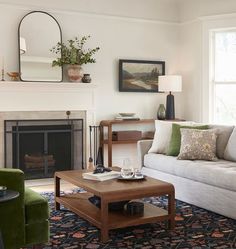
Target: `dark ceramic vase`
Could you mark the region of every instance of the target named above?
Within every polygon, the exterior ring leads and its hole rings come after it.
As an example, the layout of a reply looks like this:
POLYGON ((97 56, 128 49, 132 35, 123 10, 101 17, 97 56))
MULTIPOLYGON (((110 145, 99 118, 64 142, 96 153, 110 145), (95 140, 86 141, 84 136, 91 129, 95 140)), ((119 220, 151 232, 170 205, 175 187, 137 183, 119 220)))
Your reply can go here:
POLYGON ((91 81, 91 79, 90 74, 84 74, 82 80, 83 83, 90 83, 91 81))

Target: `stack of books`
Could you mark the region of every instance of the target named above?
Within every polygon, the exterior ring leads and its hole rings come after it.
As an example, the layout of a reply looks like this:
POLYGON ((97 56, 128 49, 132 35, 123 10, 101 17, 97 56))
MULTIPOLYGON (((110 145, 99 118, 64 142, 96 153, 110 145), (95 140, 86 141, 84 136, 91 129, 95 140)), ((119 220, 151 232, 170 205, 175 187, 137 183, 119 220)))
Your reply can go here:
POLYGON ((84 179, 99 181, 103 181, 112 179, 117 178, 120 176, 120 172, 116 171, 109 171, 111 172, 98 173, 94 174, 93 172, 87 172, 82 174, 84 175, 82 175, 84 179))

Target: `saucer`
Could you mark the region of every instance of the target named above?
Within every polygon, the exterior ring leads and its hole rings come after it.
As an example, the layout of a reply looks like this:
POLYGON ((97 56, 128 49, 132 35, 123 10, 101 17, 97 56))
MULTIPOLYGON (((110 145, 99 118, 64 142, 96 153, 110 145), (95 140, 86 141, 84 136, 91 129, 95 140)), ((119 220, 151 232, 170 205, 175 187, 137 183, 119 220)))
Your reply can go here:
POLYGON ((147 177, 143 175, 143 176, 138 178, 134 176, 130 178, 125 178, 121 176, 120 176, 116 179, 120 180, 127 181, 132 181, 143 180, 147 177))

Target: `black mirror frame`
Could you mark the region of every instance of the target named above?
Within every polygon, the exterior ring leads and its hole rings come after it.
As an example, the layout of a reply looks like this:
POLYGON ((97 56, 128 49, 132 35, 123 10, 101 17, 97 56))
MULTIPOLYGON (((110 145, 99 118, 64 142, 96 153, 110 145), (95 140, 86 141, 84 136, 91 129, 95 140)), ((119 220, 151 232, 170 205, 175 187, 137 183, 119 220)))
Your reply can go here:
POLYGON ((53 82, 57 83, 59 82, 63 82, 63 69, 61 66, 61 80, 59 81, 37 81, 29 80, 31 81, 25 80, 24 81, 21 77, 21 69, 20 52, 20 30, 21 24, 25 17, 33 13, 42 13, 47 15, 54 19, 54 20, 57 24, 59 28, 60 34, 60 42, 62 42, 62 31, 60 25, 56 19, 55 18, 55 17, 48 13, 44 11, 32 11, 23 16, 23 17, 20 22, 18 26, 18 55, 19 71, 19 75, 20 81, 25 82, 53 82))

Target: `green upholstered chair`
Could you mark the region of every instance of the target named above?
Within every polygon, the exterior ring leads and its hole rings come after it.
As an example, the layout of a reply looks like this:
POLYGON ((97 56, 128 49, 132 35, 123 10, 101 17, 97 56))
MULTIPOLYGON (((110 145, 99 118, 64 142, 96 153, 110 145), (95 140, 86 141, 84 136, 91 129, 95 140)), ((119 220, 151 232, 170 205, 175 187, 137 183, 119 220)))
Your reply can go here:
POLYGON ((47 200, 37 193, 29 189, 24 187, 24 174, 21 170, 15 169, 0 169, 0 186, 7 186, 9 189, 17 191, 20 193, 19 197, 13 200, 6 202, 0 204, 0 228, 2 235, 5 249, 14 249, 19 248, 25 246, 29 246, 43 243, 48 241, 49 237, 49 224, 48 220, 49 216, 49 211, 48 204, 47 200))

